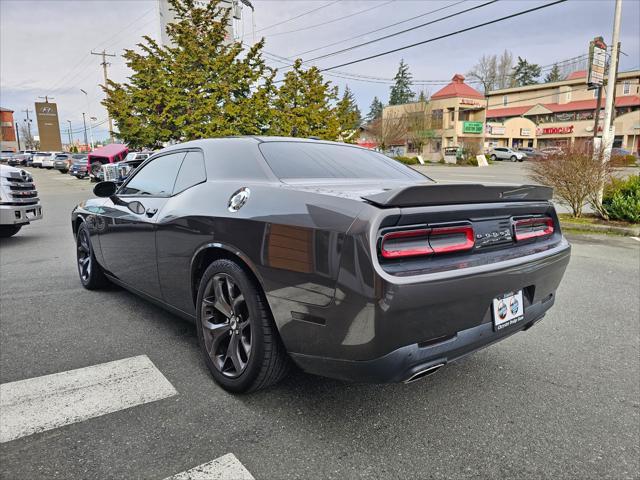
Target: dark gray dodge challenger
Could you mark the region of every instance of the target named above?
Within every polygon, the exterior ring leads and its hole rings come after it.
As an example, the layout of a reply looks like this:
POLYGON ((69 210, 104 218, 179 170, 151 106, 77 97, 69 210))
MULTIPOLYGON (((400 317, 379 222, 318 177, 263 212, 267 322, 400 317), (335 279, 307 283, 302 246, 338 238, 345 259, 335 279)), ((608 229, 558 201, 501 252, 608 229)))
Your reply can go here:
POLYGON ((461 184, 440 184, 379 153, 344 144, 280 137, 238 137, 194 141, 166 148, 150 157, 120 186, 108 181, 97 184, 93 192, 99 197, 80 204, 72 211, 72 226, 77 246, 78 269, 82 285, 91 290, 112 281, 196 323, 203 356, 215 380, 228 391, 246 392, 271 385, 283 377, 292 361, 307 372, 345 380, 368 382, 408 382, 429 375, 447 363, 535 324, 555 302, 555 294, 570 258, 570 246, 562 235, 551 199, 552 189, 540 186, 492 186, 461 184))

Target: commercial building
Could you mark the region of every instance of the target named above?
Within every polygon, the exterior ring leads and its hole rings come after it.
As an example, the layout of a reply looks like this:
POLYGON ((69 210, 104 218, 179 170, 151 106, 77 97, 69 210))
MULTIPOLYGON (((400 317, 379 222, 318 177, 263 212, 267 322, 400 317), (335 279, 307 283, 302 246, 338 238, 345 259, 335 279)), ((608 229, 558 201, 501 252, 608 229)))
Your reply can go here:
POLYGON ((0 151, 18 151, 18 145, 16 135, 14 119, 13 115, 14 111, 12 110, 0 107, 0 151))
MULTIPOLYGON (((589 90, 586 83, 587 71, 576 71, 562 81, 490 91, 487 96, 487 103, 485 147, 502 146, 543 148, 550 146, 562 146, 588 144, 593 140, 597 98, 598 94, 597 90, 589 90)), ((620 147, 635 152, 639 151, 640 125, 640 70, 619 73, 615 89, 615 111, 614 122, 615 134, 614 147, 620 147)), ((604 116, 605 92, 603 92, 601 106, 598 133, 601 134, 604 116)))
POLYGON ((486 101, 484 95, 465 83, 463 75, 457 73, 447 85, 433 94, 427 102, 419 102, 386 107, 383 113, 383 119, 390 138, 384 142, 386 146, 402 148, 402 154, 421 154, 428 161, 438 161, 442 156, 442 150, 447 147, 460 146, 480 152, 483 146, 486 101))
MULTIPOLYGON (((385 107, 381 126, 379 130, 380 143, 395 154, 408 155, 422 154, 425 160, 436 161, 441 160, 445 147, 461 147, 473 152, 485 151, 496 146, 527 147, 542 148, 550 146, 585 145, 592 143, 598 91, 588 89, 585 71, 576 71, 561 81, 491 91, 484 95, 465 83, 463 75, 455 74, 450 83, 432 95, 428 102, 421 102, 385 107)), ((614 125, 615 129, 614 147, 624 148, 634 152, 640 152, 640 70, 619 73, 616 84, 614 125)), ((605 98, 603 91, 598 132, 602 133, 605 98)))

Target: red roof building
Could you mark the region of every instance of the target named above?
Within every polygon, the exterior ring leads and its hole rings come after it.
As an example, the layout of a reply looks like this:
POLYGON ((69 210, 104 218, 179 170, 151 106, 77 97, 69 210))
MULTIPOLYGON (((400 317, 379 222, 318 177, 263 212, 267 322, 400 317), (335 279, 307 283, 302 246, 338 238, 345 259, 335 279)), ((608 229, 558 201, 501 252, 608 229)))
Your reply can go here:
POLYGON ((461 97, 467 98, 484 99, 484 95, 465 83, 464 82, 465 77, 460 74, 455 74, 452 79, 451 83, 450 83, 429 97, 433 100, 461 97))

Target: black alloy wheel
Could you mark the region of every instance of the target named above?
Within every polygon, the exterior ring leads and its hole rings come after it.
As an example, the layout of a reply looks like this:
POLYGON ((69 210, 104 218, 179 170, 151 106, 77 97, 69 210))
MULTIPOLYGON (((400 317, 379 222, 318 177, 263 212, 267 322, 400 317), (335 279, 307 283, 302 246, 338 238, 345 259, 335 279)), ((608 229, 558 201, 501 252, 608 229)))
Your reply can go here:
POLYGON ((289 358, 281 341, 263 292, 255 278, 237 263, 229 259, 220 259, 213 262, 205 271, 200 280, 197 301, 197 330, 199 342, 205 358, 205 362, 216 382, 226 390, 237 393, 253 391, 272 385, 285 376, 289 367, 289 358))
POLYGON ((84 222, 79 226, 76 238, 77 261, 79 276, 83 287, 90 290, 100 288, 106 284, 107 280, 100 266, 97 262, 92 248, 89 231, 86 224, 84 222))
POLYGON ((207 284, 202 302, 202 309, 201 324, 204 331, 204 339, 207 351, 215 366, 224 375, 231 378, 236 378, 242 374, 246 368, 251 354, 251 328, 250 317, 244 296, 240 289, 229 275, 224 273, 217 273, 207 284))

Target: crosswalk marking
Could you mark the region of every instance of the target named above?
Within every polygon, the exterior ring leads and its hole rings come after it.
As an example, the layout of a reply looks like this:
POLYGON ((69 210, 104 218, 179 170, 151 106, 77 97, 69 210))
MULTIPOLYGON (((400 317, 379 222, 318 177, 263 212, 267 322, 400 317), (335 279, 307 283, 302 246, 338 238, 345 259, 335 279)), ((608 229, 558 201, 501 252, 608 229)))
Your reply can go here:
POLYGON ((177 391, 155 366, 146 355, 142 355, 88 367, 4 384, 0 385, 0 444, 25 436, 59 427, 176 395, 177 391))
POLYGON ((166 478, 165 480, 255 480, 251 474, 233 454, 229 453, 210 462, 198 466, 191 469, 166 478))

